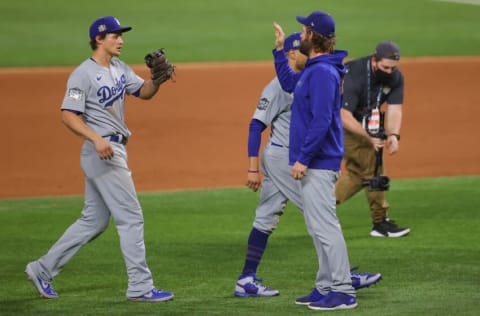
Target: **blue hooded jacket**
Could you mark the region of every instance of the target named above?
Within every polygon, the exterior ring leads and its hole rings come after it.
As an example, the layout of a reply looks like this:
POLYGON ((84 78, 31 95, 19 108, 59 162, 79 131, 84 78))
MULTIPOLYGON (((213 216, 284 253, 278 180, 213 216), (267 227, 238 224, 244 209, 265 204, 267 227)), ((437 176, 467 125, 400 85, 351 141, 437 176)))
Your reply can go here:
POLYGON ((283 51, 273 50, 277 75, 283 90, 294 93, 290 129, 289 162, 291 166, 297 161, 312 169, 340 170, 344 151, 342 122, 340 113, 342 93, 342 82, 345 71, 343 60, 347 55, 347 51, 336 51, 331 54, 327 54, 308 59, 303 71, 296 73, 289 66, 287 57, 283 51))

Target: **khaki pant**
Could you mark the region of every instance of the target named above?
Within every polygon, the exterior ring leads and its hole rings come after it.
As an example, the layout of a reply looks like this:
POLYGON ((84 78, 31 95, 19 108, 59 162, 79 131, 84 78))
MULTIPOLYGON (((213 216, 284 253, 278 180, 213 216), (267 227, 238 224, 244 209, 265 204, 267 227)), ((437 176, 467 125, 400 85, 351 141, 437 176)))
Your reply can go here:
MULTIPOLYGON (((376 152, 370 142, 363 137, 344 130, 344 148, 345 152, 344 159, 346 173, 342 175, 336 185, 336 196, 337 204, 343 203, 358 192, 363 189, 366 195, 370 209, 373 222, 376 223, 382 222, 386 217, 387 210, 389 206, 385 198, 384 191, 371 192, 362 186, 362 180, 371 178, 374 174, 376 158, 376 152)), ((383 174, 383 168, 379 167, 379 174, 383 174)))

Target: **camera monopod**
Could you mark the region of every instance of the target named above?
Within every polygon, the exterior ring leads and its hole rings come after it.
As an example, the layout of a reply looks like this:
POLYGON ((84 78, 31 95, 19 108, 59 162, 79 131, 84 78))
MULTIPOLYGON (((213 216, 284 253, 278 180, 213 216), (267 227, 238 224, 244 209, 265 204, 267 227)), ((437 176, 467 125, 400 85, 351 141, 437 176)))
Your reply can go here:
MULTIPOLYGON (((383 165, 383 146, 376 151, 376 160, 374 172, 374 177, 376 177, 380 174, 378 174, 379 170, 383 165)), ((379 130, 377 134, 372 136, 379 138, 383 140, 386 140, 386 136, 384 130, 384 117, 385 113, 380 111, 379 113, 380 119, 380 126, 379 130)))
MULTIPOLYGON (((389 187, 390 178, 384 175, 379 175, 379 171, 383 164, 383 146, 376 151, 376 160, 375 165, 374 174, 373 178, 364 180, 362 182, 362 186, 368 186, 368 191, 388 191, 389 187)), ((384 129, 384 112, 382 112, 377 109, 379 117, 379 128, 377 133, 371 135, 374 137, 384 140, 387 138, 384 129)))

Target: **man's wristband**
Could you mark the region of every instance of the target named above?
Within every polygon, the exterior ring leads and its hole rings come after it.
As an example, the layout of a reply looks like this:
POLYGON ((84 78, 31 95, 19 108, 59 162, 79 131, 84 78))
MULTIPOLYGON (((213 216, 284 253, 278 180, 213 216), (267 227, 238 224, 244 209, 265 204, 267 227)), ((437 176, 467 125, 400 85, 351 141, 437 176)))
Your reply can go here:
POLYGON ((398 134, 392 133, 387 136, 392 136, 396 137, 399 142, 400 140, 400 135, 398 134))
POLYGON ((249 168, 248 173, 259 173, 259 170, 250 170, 249 168))

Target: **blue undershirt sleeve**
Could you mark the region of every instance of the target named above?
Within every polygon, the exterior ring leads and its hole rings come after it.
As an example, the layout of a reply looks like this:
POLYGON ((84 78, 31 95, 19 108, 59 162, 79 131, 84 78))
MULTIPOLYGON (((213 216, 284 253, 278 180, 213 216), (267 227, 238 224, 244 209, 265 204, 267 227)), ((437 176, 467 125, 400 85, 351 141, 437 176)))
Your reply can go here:
POLYGON ((68 109, 61 109, 61 111, 66 111, 71 112, 78 115, 84 114, 82 112, 74 110, 68 109))
POLYGON ((262 132, 266 129, 267 126, 262 122, 256 119, 252 119, 249 126, 248 147, 248 156, 251 157, 258 157, 260 147, 261 143, 261 136, 262 132))
POLYGON ((131 94, 134 95, 132 96, 139 97, 140 93, 142 87, 141 86, 138 90, 131 94))

